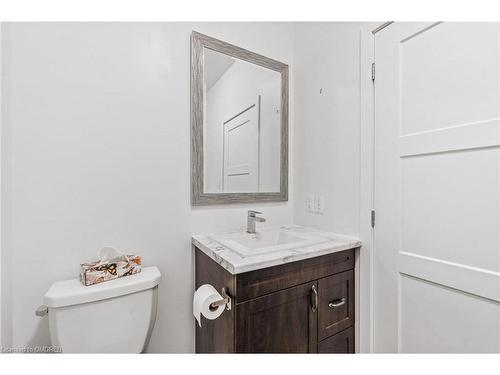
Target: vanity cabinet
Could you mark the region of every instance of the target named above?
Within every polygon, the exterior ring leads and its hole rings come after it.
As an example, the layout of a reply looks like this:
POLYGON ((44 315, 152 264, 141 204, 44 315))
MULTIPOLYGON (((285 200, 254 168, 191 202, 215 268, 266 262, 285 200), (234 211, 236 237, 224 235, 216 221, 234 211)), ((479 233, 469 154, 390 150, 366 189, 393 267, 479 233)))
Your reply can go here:
POLYGON ((196 288, 207 283, 220 290, 225 286, 232 299, 232 307, 215 320, 208 320, 202 317, 202 327, 196 326, 196 353, 354 353, 354 248, 321 256, 233 275, 202 251, 196 248, 196 288))

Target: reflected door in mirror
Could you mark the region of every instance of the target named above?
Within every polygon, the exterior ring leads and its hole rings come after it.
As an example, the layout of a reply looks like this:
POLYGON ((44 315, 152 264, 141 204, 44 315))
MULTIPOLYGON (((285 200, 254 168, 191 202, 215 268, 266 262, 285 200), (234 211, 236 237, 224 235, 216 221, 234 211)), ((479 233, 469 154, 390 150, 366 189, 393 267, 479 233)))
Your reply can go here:
POLYGON ((207 193, 235 193, 280 192, 280 148, 281 120, 280 116, 281 94, 281 73, 212 50, 204 47, 204 111, 205 115, 204 134, 204 188, 207 193))
POLYGON ((259 187, 259 100, 257 100, 238 114, 224 123, 223 158, 223 181, 222 192, 235 192, 258 191, 259 187))

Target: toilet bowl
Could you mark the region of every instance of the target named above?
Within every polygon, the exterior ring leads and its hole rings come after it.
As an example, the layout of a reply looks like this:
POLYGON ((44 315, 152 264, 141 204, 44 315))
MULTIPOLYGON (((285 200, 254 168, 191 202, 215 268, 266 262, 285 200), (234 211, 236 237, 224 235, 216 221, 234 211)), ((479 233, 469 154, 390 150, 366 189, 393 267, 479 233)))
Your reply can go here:
POLYGON ((44 296, 44 303, 48 309, 49 328, 52 345, 58 347, 65 353, 139 353, 145 350, 152 332, 156 318, 158 285, 162 276, 156 267, 144 267, 140 273, 90 286, 85 286, 77 279, 62 281, 54 283, 44 296))

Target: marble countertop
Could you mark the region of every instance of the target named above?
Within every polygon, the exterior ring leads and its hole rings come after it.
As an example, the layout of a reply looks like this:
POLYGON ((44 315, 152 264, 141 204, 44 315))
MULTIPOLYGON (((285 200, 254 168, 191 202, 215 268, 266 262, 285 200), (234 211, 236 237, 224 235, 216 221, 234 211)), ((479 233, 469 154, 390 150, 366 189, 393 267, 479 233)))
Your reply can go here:
POLYGON ((244 231, 197 235, 192 235, 192 243, 207 255, 213 259, 232 274, 237 274, 283 264, 324 255, 354 248, 361 247, 361 242, 359 239, 338 234, 294 225, 262 228, 257 234, 261 231, 282 231, 286 233, 297 233, 305 235, 312 239, 308 245, 277 250, 275 249, 267 253, 257 250, 252 255, 252 250, 248 250, 246 255, 224 244, 219 240, 215 240, 222 238, 226 235, 229 237, 238 233, 244 234, 244 231))

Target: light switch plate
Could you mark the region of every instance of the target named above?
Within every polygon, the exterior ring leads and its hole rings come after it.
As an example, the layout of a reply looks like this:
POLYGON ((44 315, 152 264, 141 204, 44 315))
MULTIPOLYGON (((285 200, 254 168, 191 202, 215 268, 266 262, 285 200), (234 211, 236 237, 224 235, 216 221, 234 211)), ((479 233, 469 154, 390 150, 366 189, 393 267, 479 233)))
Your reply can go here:
POLYGON ((324 196, 320 195, 315 195, 314 198, 314 212, 318 214, 323 214, 324 212, 324 196))
POLYGON ((306 207, 306 212, 314 212, 314 195, 310 194, 307 194, 306 197, 306 203, 305 201, 306 207))

